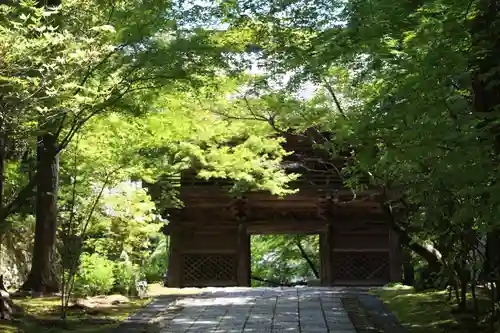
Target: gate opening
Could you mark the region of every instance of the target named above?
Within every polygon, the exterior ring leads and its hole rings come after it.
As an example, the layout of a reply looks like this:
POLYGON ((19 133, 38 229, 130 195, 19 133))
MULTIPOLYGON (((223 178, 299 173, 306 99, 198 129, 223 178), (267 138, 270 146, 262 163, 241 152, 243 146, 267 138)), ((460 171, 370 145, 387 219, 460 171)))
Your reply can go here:
POLYGON ((251 235, 251 285, 254 287, 262 287, 295 286, 300 285, 319 286, 321 277, 320 238, 318 234, 309 235, 295 234, 266 234, 264 235, 251 235))

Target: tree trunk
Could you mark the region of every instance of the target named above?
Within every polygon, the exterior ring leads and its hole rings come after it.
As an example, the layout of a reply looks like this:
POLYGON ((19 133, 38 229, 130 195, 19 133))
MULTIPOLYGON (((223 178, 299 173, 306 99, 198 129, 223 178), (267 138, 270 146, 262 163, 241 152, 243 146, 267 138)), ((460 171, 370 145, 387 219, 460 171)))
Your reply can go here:
POLYGON ((403 271, 404 277, 403 282, 404 284, 409 286, 413 286, 415 282, 415 270, 411 259, 411 255, 408 250, 404 250, 403 257, 403 271))
POLYGON ((320 277, 319 273, 317 269, 312 261, 309 257, 306 252, 302 246, 300 239, 301 238, 297 238, 295 241, 298 248, 301 253, 301 256, 305 259, 313 273, 316 279, 319 279, 320 277))
POLYGON ((46 134, 39 138, 37 150, 37 158, 38 162, 37 171, 36 218, 35 236, 31 270, 26 281, 22 287, 23 290, 30 290, 36 292, 57 292, 60 288, 58 275, 54 271, 54 255, 56 238, 58 209, 57 205, 57 201, 59 162, 57 152, 57 139, 54 135, 46 134))
POLYGON ((500 231, 498 227, 492 231, 488 233, 487 237, 486 254, 485 271, 489 280, 497 285, 495 296, 496 301, 500 301, 500 288, 497 287, 500 286, 500 231))
MULTIPOLYGON (((500 51, 500 42, 498 24, 500 20, 500 3, 496 0, 480 0, 477 5, 477 13, 470 27, 471 38, 472 42, 470 65, 473 69, 472 78, 473 110, 480 116, 492 115, 481 124, 481 126, 487 127, 486 132, 493 137, 494 146, 497 155, 500 155, 500 125, 491 125, 491 123, 498 120, 497 109, 500 105, 500 76, 498 70, 500 63, 500 58, 497 56, 500 51)), ((485 271, 492 281, 500 285, 500 227, 495 227, 487 236, 487 259, 485 267, 485 271)), ((497 297, 500 297, 500 292, 497 292, 497 297)))
POLYGON ((407 247, 410 249, 426 261, 431 272, 438 272, 442 269, 442 264, 439 258, 435 253, 425 246, 421 244, 414 242, 413 240, 403 228, 395 228, 393 229, 399 233, 400 239, 402 245, 407 247))
POLYGON ((416 242, 405 228, 398 223, 390 206, 381 201, 381 207, 385 212, 389 220, 390 226, 399 236, 401 245, 411 250, 428 262, 429 271, 434 272, 439 272, 442 267, 442 263, 438 256, 436 252, 432 251, 430 248, 416 242))

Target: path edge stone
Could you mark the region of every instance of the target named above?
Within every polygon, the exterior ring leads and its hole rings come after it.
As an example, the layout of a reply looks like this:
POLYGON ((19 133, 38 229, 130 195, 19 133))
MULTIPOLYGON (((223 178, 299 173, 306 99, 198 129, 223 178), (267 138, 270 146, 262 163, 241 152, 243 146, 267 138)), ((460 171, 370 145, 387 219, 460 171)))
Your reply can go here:
POLYGON ((153 319, 163 312, 180 298, 180 296, 161 295, 153 297, 151 301, 144 307, 135 312, 128 315, 126 319, 119 323, 116 327, 112 328, 107 332, 112 333, 133 333, 145 331, 148 327, 153 319))
POLYGON ((388 309, 386 305, 380 298, 375 295, 368 293, 356 296, 360 305, 364 310, 372 323, 376 329, 380 332, 387 333, 408 333, 407 329, 401 325, 396 315, 388 309))

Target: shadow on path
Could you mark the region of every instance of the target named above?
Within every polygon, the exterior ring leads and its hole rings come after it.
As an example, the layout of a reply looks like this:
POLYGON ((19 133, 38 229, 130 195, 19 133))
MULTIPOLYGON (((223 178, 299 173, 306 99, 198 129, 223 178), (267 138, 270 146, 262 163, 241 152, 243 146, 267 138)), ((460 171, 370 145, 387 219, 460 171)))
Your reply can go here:
POLYGON ((171 297, 158 297, 144 309, 135 314, 111 333, 130 333, 134 332, 157 333, 189 333, 196 332, 231 333, 264 332, 329 333, 352 333, 356 332, 342 304, 341 298, 350 295, 357 295, 366 291, 366 289, 346 288, 206 288, 198 295, 179 297, 175 300, 171 297))

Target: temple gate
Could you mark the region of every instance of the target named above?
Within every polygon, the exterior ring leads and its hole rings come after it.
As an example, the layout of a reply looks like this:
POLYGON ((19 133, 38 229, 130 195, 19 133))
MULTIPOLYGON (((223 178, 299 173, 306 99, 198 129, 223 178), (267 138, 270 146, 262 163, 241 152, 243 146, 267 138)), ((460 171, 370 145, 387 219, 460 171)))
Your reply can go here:
POLYGON ((283 161, 288 170, 303 174, 292 186, 300 190, 282 199, 265 192, 248 193, 238 200, 229 195, 227 189, 232 184, 227 180, 214 180, 206 181, 197 179, 195 171, 185 172, 181 177, 180 197, 184 204, 184 208, 170 211, 169 224, 163 231, 170 236, 170 248, 168 272, 168 287, 239 286, 250 286, 250 234, 281 234, 285 233, 320 234, 321 284, 325 286, 338 285, 378 285, 401 280, 401 264, 399 240, 397 234, 390 228, 376 198, 377 189, 369 189, 353 197, 352 191, 344 187, 336 169, 340 170, 345 160, 329 161, 325 164, 325 153, 312 148, 312 138, 308 136, 289 136, 285 144, 285 149, 295 152, 283 161))

